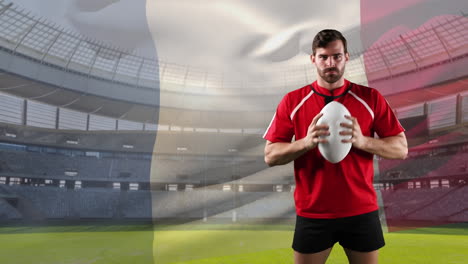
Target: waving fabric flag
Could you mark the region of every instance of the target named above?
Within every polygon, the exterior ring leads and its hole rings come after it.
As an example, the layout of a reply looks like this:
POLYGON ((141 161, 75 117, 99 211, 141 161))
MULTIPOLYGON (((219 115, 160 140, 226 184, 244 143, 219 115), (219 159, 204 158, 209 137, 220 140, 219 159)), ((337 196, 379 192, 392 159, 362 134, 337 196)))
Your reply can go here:
POLYGON ((463 169, 466 163, 466 156, 461 138, 467 137, 457 130, 429 141, 420 140, 429 138, 429 130, 435 130, 442 126, 455 126, 462 122, 456 115, 457 96, 467 90, 463 80, 467 72, 463 70, 468 64, 465 58, 468 50, 468 39, 466 38, 468 19, 465 14, 468 4, 458 1, 447 3, 440 1, 394 1, 389 3, 361 0, 361 36, 366 50, 363 55, 369 86, 378 88, 396 106, 401 121, 406 120, 407 129, 406 133, 410 143, 410 158, 402 161, 380 161, 380 178, 388 178, 392 183, 390 189, 382 192, 382 205, 389 231, 396 231, 402 229, 438 225, 464 221, 468 207, 468 203, 463 201, 468 190, 464 187, 466 182, 466 170, 463 169))
MULTIPOLYGON (((137 256, 139 263, 183 263, 199 259, 215 262, 219 257, 235 254, 251 254, 276 249, 278 244, 270 243, 267 233, 259 232, 258 241, 233 231, 228 238, 219 230, 238 223, 292 223, 295 218, 293 199, 294 183, 292 164, 268 169, 264 162, 262 134, 267 127, 278 103, 286 93, 315 81, 315 68, 310 62, 311 44, 316 32, 326 28, 336 28, 346 36, 351 57, 344 76, 351 81, 378 89, 388 100, 407 129, 411 146, 419 156, 402 161, 375 161, 375 179, 383 223, 392 231, 409 226, 426 226, 443 223, 466 222, 467 203, 457 202, 466 196, 467 188, 461 185, 467 171, 448 178, 466 156, 456 146, 451 153, 433 158, 428 155, 458 141, 463 136, 458 131, 440 136, 436 145, 429 144, 429 129, 453 127, 467 121, 453 106, 466 97, 456 95, 467 90, 458 81, 465 82, 468 50, 467 1, 407 0, 381 1, 367 0, 291 1, 209 0, 15 0, 11 7, 1 0, 0 17, 35 22, 10 35, 4 48, 20 58, 32 56, 40 64, 35 71, 22 71, 26 79, 44 83, 41 68, 50 66, 60 71, 50 84, 65 94, 71 90, 67 83, 69 73, 85 76, 78 98, 65 102, 47 99, 57 91, 32 96, 25 91, 15 94, 25 100, 34 100, 72 110, 91 116, 98 115, 111 124, 106 137, 89 130, 82 133, 96 140, 99 165, 92 176, 105 183, 80 190, 70 188, 65 191, 48 190, 65 202, 55 203, 61 210, 56 218, 84 225, 91 214, 126 227, 109 228, 108 236, 93 234, 103 243, 84 245, 87 255, 78 259, 87 262, 111 259, 117 263, 134 262, 131 256, 137 256), (29 36, 43 23, 59 33, 50 38, 38 52, 33 45, 24 48, 29 36), (130 221, 142 220, 151 221, 151 227, 118 240, 109 234, 134 230, 130 221), (106 142, 119 138, 119 151, 110 150, 106 142), (113 133, 126 123, 131 131, 113 133), (122 256, 117 261, 113 256, 116 248, 122 256), (111 100, 113 104, 99 104, 101 100, 111 100)), ((32 188, 33 202, 55 200, 32 188)), ((19 71, 14 60, 0 62, 5 72, 19 71)), ((45 250, 35 256, 49 263, 68 263, 51 260, 53 254, 45 250)), ((28 192, 8 185, 5 192, 16 197, 28 192)), ((76 166, 87 167, 90 161, 88 157, 74 160, 76 166)), ((286 233, 282 248, 290 248, 290 233, 286 233)), ((39 238, 40 243, 57 243, 44 236, 39 238)), ((36 207, 53 208, 41 202, 36 207)), ((70 262, 79 257, 69 255, 70 262)), ((38 34, 37 40, 48 34, 38 34)))

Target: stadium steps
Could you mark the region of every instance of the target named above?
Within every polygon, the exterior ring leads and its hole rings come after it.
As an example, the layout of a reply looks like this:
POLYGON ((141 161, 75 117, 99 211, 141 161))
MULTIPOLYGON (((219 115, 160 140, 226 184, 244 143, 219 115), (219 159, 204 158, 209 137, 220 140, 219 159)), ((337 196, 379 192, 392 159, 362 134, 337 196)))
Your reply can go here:
POLYGON ((463 208, 465 209, 462 209, 456 212, 449 215, 448 214, 448 218, 450 218, 457 215, 462 214, 468 211, 468 208, 463 208))
POLYGON ((34 221, 40 220, 44 220, 46 218, 45 215, 38 210, 33 203, 26 198, 8 189, 4 186, 0 184, 0 198, 2 198, 16 210, 20 214, 23 219, 30 219, 34 221))
POLYGON ((404 217, 407 217, 413 214, 423 210, 434 204, 439 201, 440 201, 446 197, 447 197, 451 195, 458 190, 463 188, 463 186, 459 186, 452 189, 433 199, 424 205, 409 212, 404 215, 404 217))
POLYGON ((13 210, 17 216, 14 218, 19 218, 35 220, 40 220, 45 219, 44 215, 39 212, 34 206, 31 202, 24 198, 9 190, 1 184, 0 186, 0 199, 5 200, 4 206, 8 207, 9 210, 13 210))
POLYGON ((4 186, 3 184, 0 184, 0 198, 3 198, 8 199, 13 198, 11 199, 17 198, 17 195, 13 193, 5 187, 4 186))
POLYGON ((8 199, 0 198, 0 221, 7 220, 17 219, 21 219, 22 217, 21 215, 16 209, 14 200, 8 199))

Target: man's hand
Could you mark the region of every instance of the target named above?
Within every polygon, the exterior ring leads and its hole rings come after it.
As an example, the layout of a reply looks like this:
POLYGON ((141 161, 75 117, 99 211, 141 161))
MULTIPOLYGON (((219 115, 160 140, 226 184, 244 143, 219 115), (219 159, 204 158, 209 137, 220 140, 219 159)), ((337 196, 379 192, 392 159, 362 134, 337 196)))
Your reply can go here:
POLYGON ((338 134, 343 135, 351 136, 350 139, 343 139, 342 142, 345 143, 352 143, 353 146, 359 149, 363 149, 366 143, 366 138, 362 133, 360 126, 357 120, 357 118, 350 116, 346 116, 344 117, 352 122, 351 124, 347 123, 340 123, 341 128, 342 127, 347 128, 347 130, 342 131, 338 134))
POLYGON ((304 139, 304 145, 307 150, 310 150, 316 147, 317 147, 318 143, 324 143, 328 142, 325 136, 331 135, 330 134, 328 125, 317 125, 318 120, 323 116, 323 113, 320 113, 314 117, 310 125, 309 125, 306 137, 304 139))
POLYGON ((384 158, 391 159, 405 159, 407 155, 408 151, 408 147, 406 137, 403 131, 396 135, 382 138, 378 138, 368 137, 363 135, 359 124, 356 118, 349 116, 344 116, 348 119, 352 121, 352 124, 341 123, 340 126, 350 130, 342 131, 341 130, 340 135, 349 135, 352 137, 346 140, 342 140, 343 143, 352 143, 353 147, 379 156, 384 158))
POLYGON ((286 164, 294 160, 313 148, 317 147, 318 143, 324 143, 328 142, 326 138, 330 133, 328 132, 329 126, 327 125, 317 125, 318 120, 324 114, 317 114, 313 119, 311 123, 308 128, 307 135, 303 138, 290 143, 291 142, 278 142, 274 143, 267 140, 264 151, 265 155, 265 161, 269 166, 273 166, 286 164))

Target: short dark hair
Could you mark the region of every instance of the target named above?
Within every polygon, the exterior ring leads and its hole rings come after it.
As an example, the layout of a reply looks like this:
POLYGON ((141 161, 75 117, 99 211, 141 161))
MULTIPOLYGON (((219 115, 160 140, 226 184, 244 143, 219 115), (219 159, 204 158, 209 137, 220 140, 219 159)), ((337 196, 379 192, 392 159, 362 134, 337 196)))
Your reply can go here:
POLYGON ((345 54, 348 53, 347 48, 347 42, 345 38, 342 34, 342 33, 336 30, 332 29, 325 29, 319 32, 318 32, 314 38, 312 45, 312 52, 314 56, 316 53, 316 49, 319 48, 325 48, 329 43, 334 41, 336 40, 340 40, 343 42, 344 50, 345 54))

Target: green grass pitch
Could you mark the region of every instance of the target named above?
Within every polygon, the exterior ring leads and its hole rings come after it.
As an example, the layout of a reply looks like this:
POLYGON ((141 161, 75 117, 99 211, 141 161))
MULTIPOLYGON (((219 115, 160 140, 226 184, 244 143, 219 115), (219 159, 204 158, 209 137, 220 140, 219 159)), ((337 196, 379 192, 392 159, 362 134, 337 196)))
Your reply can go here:
MULTIPOLYGON (((0 264, 20 264, 24 263, 45 264, 64 264, 81 263, 86 264, 103 263, 150 263, 207 264, 285 264, 292 263, 292 251, 290 247, 293 233, 292 226, 288 225, 234 225, 218 224, 214 225, 201 224, 163 226, 141 225, 100 225, 61 226, 37 227, 20 226, 0 227, 0 264)), ((386 245, 380 252, 380 263, 397 264, 401 263, 422 264, 440 263, 449 264, 459 264, 468 263, 468 224, 459 224, 440 227, 422 228, 385 234, 386 245)), ((334 264, 347 263, 345 255, 341 247, 336 243, 327 263, 334 264)))

